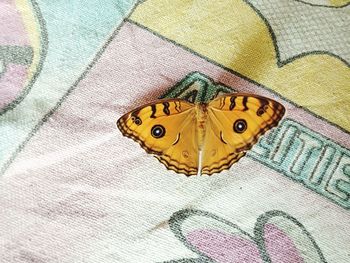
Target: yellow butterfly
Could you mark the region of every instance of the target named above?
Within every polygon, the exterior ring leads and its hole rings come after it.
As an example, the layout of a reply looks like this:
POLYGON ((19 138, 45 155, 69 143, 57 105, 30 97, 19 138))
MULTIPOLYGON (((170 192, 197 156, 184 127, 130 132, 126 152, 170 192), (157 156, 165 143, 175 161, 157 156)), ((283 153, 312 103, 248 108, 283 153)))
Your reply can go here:
POLYGON ((239 160, 257 141, 259 136, 278 124, 285 112, 283 105, 271 99, 256 95, 240 93, 235 93, 216 98, 208 103, 193 103, 180 99, 163 99, 140 107, 122 116, 117 122, 117 126, 124 135, 138 142, 147 153, 154 154, 156 158, 168 168, 178 173, 182 173, 188 176, 192 175, 217 173, 225 169, 229 169, 231 165, 239 160))

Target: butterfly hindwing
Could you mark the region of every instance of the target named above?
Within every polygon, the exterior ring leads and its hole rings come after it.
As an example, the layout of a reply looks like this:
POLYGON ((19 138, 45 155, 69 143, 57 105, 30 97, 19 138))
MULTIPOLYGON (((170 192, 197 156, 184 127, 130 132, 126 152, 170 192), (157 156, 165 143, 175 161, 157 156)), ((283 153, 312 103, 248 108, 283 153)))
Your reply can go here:
POLYGON ((197 174, 198 168, 198 142, 197 137, 196 114, 194 105, 183 100, 172 99, 170 100, 161 100, 154 103, 148 104, 130 112, 121 117, 117 122, 118 127, 124 135, 138 142, 147 152, 152 154, 169 169, 189 175, 197 174))
POLYGON ((221 171, 230 167, 233 163, 237 161, 257 142, 258 138, 268 130, 276 126, 285 113, 284 107, 279 103, 270 99, 255 95, 238 93, 228 95, 215 99, 209 103, 207 110, 207 114, 206 136, 204 141, 202 157, 202 173, 210 174, 221 171))
POLYGON ((220 130, 218 128, 218 123, 212 120, 208 120, 206 127, 206 134, 202 151, 202 165, 201 174, 211 174, 219 172, 225 169, 229 169, 232 164, 236 162, 245 155, 245 152, 237 152, 232 150, 232 146, 221 140, 220 134, 220 130))

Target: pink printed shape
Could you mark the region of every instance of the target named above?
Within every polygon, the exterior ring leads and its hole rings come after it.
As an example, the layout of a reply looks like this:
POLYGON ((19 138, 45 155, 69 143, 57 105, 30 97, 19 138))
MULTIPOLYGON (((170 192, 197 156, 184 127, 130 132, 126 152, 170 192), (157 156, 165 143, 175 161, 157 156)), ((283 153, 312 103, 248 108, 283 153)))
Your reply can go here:
POLYGON ((264 234, 265 246, 269 256, 270 256, 272 263, 303 263, 304 261, 293 242, 282 230, 273 224, 266 223, 264 227, 264 234))
POLYGON ((20 46, 25 45, 29 45, 28 33, 26 32, 21 15, 17 10, 14 0, 2 0, 0 3, 0 11, 1 9, 0 16, 0 45, 18 45, 20 46))
POLYGON ((224 263, 261 263, 263 262, 260 256, 258 247, 253 241, 242 237, 224 233, 216 230, 196 230, 189 233, 186 237, 187 241, 194 246, 204 254, 217 262, 224 263))
POLYGON ((6 67, 6 71, 0 77, 0 109, 1 109, 14 100, 19 94, 23 88, 27 77, 27 66, 9 63, 6 67))

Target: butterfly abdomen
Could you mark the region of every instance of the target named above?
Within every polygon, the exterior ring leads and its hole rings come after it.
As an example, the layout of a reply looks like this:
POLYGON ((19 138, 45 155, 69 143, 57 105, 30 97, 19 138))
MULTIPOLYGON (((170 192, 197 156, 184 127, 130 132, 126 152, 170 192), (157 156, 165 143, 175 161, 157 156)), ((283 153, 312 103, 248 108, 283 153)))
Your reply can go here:
POLYGON ((196 104, 197 123, 198 135, 198 143, 199 149, 202 149, 202 145, 204 144, 206 129, 207 119, 208 117, 207 104, 196 104))

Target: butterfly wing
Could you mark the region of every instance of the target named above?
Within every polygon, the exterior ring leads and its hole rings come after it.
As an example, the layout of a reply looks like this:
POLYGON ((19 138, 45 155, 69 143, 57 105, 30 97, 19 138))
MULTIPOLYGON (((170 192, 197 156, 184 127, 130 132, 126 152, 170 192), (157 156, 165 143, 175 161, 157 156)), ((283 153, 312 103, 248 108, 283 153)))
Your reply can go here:
POLYGON ((245 152, 255 144, 260 136, 270 129, 276 126, 283 116, 285 112, 285 108, 279 103, 271 99, 255 95, 249 94, 238 93, 228 95, 215 99, 208 104, 208 113, 206 129, 206 134, 202 151, 202 173, 207 174, 215 173, 227 169, 245 155, 245 152))
POLYGON ((230 168, 232 164, 236 162, 245 155, 244 151, 238 153, 232 145, 222 141, 220 137, 220 131, 217 127, 221 125, 216 121, 210 121, 208 120, 206 128, 206 134, 202 151, 202 164, 201 173, 210 175, 221 171, 230 168))
POLYGON ((156 155, 154 156, 169 169, 179 173, 183 173, 187 175, 193 175, 197 174, 198 168, 198 142, 197 137, 196 114, 194 105, 183 100, 172 99, 170 100, 160 100, 155 103, 147 104, 128 113, 121 117, 117 122, 117 126, 124 135, 138 142, 146 152, 156 155))

